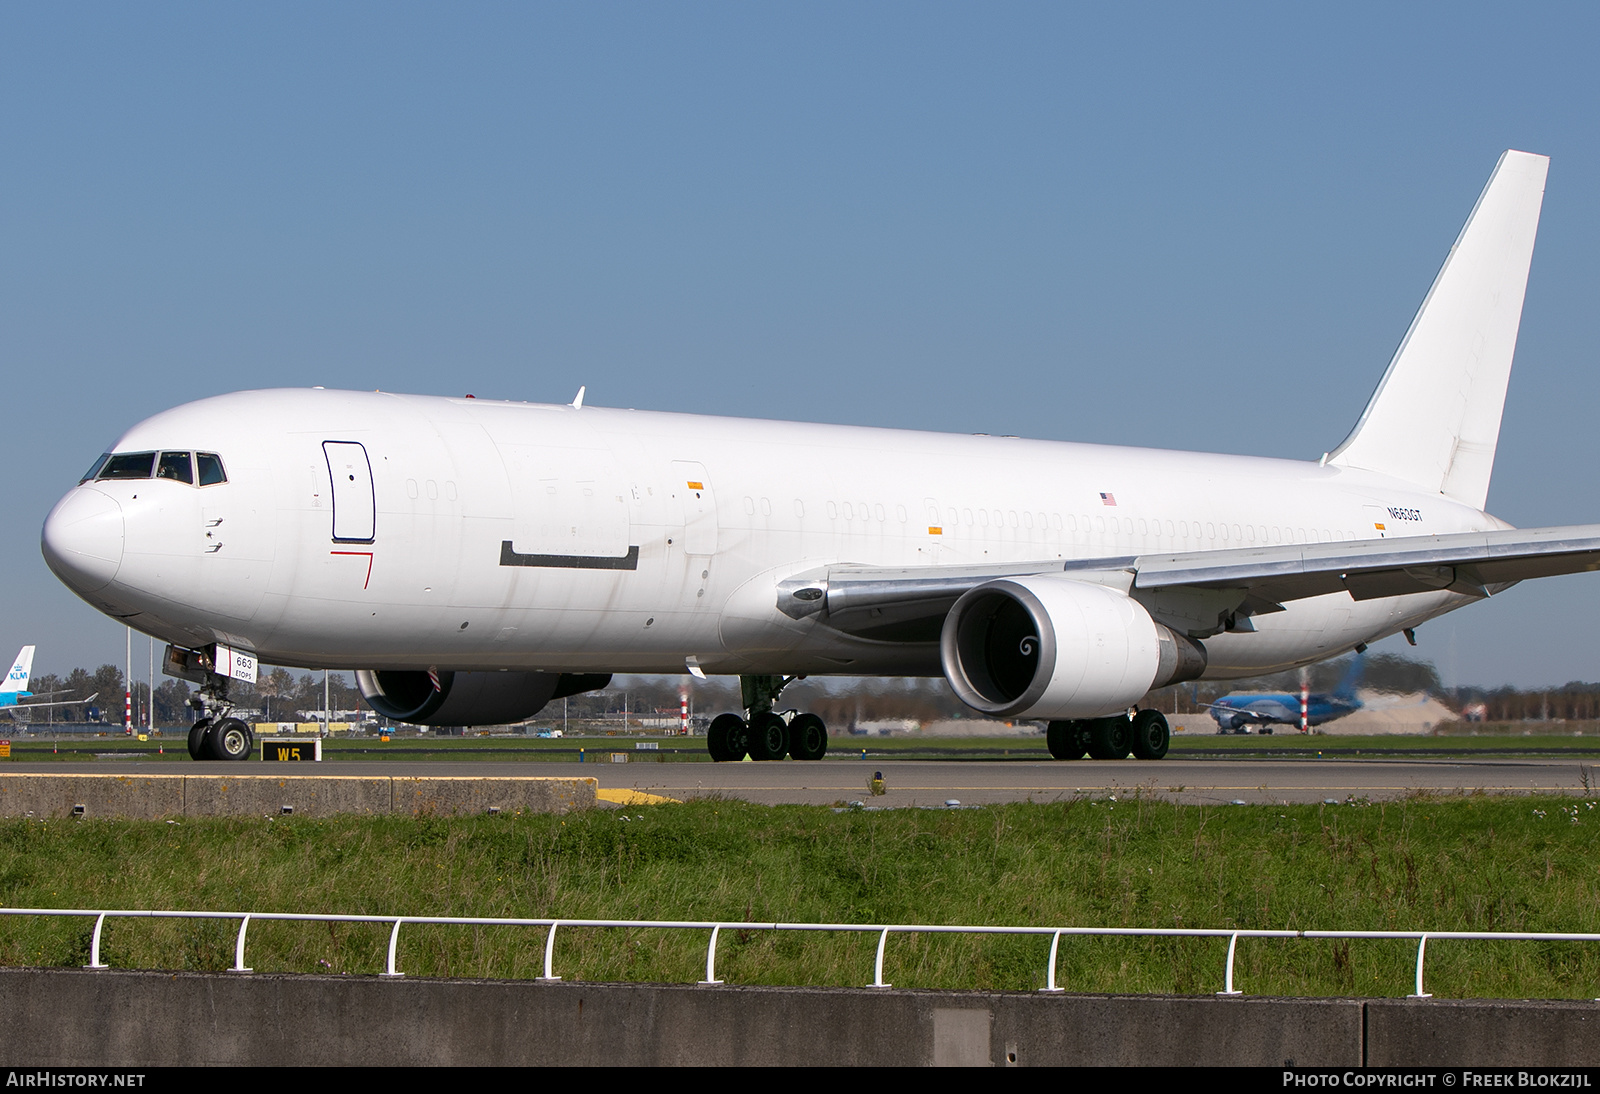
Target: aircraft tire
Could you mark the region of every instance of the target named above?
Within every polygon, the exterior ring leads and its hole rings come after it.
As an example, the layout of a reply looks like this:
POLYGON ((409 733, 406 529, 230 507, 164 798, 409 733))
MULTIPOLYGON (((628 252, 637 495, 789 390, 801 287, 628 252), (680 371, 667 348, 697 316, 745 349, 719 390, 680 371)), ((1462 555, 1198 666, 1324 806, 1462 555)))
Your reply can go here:
POLYGON ((1126 716, 1117 715, 1111 717, 1095 719, 1088 723, 1088 752, 1092 758, 1102 760, 1117 760, 1126 758, 1133 747, 1133 724, 1126 716))
POLYGON ((748 752, 753 760, 762 761, 782 759, 789 751, 789 735, 788 726, 778 714, 768 711, 754 716, 749 723, 748 752))
POLYGON ((1136 758, 1147 760, 1161 759, 1166 755, 1170 744, 1170 729, 1162 712, 1151 710, 1141 710, 1132 721, 1133 738, 1132 749, 1136 758))
POLYGON ((794 759, 810 761, 822 759, 826 753, 828 745, 828 736, 825 724, 819 716, 808 712, 795 717, 788 727, 789 743, 789 752, 794 759))
POLYGON ((206 747, 207 738, 212 727, 212 722, 208 717, 196 722, 189 731, 187 745, 189 754, 192 760, 198 761, 208 758, 206 747))
POLYGON ((1047 747, 1054 760, 1072 760, 1081 759, 1089 751, 1087 724, 1080 720, 1060 720, 1050 722, 1047 727, 1046 738, 1047 747))
POLYGON ((743 760, 747 750, 748 728, 743 718, 733 713, 724 713, 714 718, 707 732, 708 750, 714 763, 743 760))
POLYGON ((254 748, 253 732, 248 724, 238 718, 223 718, 206 736, 205 745, 208 759, 235 761, 249 760, 254 748))

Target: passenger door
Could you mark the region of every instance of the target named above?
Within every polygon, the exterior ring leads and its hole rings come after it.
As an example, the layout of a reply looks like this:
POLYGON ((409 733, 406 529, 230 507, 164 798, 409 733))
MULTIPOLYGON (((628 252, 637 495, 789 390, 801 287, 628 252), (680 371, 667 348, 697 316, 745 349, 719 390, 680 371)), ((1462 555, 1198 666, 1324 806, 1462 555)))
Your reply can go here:
POLYGON ((332 522, 332 538, 337 543, 373 543, 375 538, 375 503, 374 486, 370 463, 363 445, 356 442, 325 441, 322 445, 331 478, 332 522))

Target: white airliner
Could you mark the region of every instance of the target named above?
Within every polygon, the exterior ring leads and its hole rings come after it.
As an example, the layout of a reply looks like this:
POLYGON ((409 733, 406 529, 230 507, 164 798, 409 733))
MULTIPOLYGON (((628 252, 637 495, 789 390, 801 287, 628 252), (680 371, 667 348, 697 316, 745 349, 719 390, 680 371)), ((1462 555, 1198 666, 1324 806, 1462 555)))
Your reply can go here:
POLYGON ((168 642, 167 671, 202 683, 191 752, 222 759, 249 755, 249 729, 228 714, 227 678, 253 676, 255 661, 311 668, 355 665, 368 702, 386 716, 424 724, 496 724, 529 717, 552 698, 605 685, 611 672, 740 674, 748 717, 721 715, 707 741, 714 758, 820 758, 828 736, 816 716, 775 713, 778 691, 799 674, 941 674, 972 709, 995 717, 1048 720, 1051 751, 1059 757, 1160 757, 1169 737, 1160 713, 1133 709, 1149 690, 1183 679, 1250 676, 1339 655, 1534 577, 1600 567, 1600 526, 1516 530, 1484 511, 1548 165, 1545 156, 1505 152, 1365 411, 1345 442, 1313 462, 592 408, 359 392, 279 390, 236 393, 184 405, 134 425, 56 506, 43 527, 43 552, 55 574, 94 607, 168 642))

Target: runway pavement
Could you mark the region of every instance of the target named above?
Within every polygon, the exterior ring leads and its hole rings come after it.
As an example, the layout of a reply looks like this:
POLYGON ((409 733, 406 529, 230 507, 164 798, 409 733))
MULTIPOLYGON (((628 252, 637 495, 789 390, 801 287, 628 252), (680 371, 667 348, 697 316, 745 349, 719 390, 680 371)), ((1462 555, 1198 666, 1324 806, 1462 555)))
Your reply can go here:
MULTIPOLYGON (((317 775, 452 776, 593 776, 602 790, 631 789, 678 800, 723 797, 769 804, 792 803, 831 805, 859 801, 870 806, 903 807, 941 806, 951 799, 969 805, 1014 801, 1043 802, 1138 793, 1191 804, 1313 802, 1348 799, 1394 800, 1417 794, 1527 793, 1584 794, 1587 766, 1570 759, 1168 759, 1157 761, 905 761, 840 758, 817 762, 711 763, 325 762, 315 765, 317 775), (877 798, 869 794, 869 781, 876 770, 883 773, 886 792, 877 798)), ((102 761, 90 764, 15 764, 6 770, 61 773, 266 774, 293 777, 282 765, 244 764, 239 765, 102 761)))

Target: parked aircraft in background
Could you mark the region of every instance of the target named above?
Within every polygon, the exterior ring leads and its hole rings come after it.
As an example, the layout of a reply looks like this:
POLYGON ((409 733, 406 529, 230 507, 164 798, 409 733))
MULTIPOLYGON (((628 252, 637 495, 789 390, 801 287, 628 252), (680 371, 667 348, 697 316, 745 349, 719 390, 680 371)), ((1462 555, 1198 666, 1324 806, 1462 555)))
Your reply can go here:
POLYGON ((93 701, 97 694, 92 694, 85 699, 79 699, 50 702, 21 702, 35 696, 27 688, 36 647, 32 645, 22 647, 3 685, 0 685, 0 708, 33 709, 72 705, 93 701))
MULTIPOLYGON (((1302 719, 1302 701, 1299 693, 1235 693, 1223 697, 1208 705, 1209 713, 1217 723, 1219 734, 1247 732, 1249 726, 1258 727, 1260 733, 1272 734, 1274 725, 1300 727, 1302 719)), ((1363 704, 1355 693, 1364 668, 1364 659, 1358 654, 1333 692, 1308 693, 1305 704, 1305 723, 1313 727, 1344 716, 1362 708, 1363 704)))
POLYGON ((257 662, 308 668, 352 666, 371 706, 389 718, 431 725, 499 724, 529 718, 551 699, 604 686, 613 672, 739 674, 744 712, 719 715, 707 733, 713 758, 820 758, 828 735, 819 717, 779 710, 781 689, 800 674, 942 675, 973 710, 997 718, 1046 720, 1055 756, 1160 757, 1169 728, 1159 711, 1134 709, 1148 691, 1180 680, 1247 677, 1336 656, 1537 576, 1600 568, 1600 526, 1516 530, 1484 511, 1546 175, 1544 156, 1505 153, 1362 416, 1346 441, 1313 462, 606 409, 314 389, 242 392, 180 406, 131 427, 51 511, 42 531, 43 552, 54 573, 94 607, 168 642, 165 671, 199 683, 193 755, 240 759, 251 752, 250 728, 230 713, 228 680, 254 678, 257 662))
POLYGON ((22 647, 2 686, 0 684, 0 707, 15 706, 23 699, 31 697, 33 693, 26 690, 31 673, 31 666, 35 651, 35 646, 27 645, 22 647))

